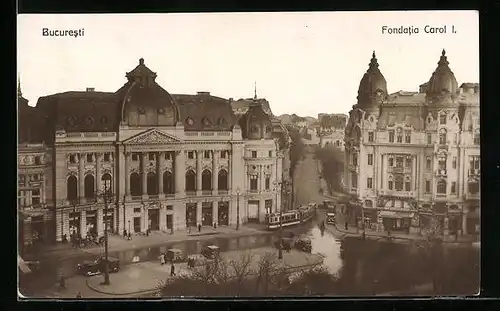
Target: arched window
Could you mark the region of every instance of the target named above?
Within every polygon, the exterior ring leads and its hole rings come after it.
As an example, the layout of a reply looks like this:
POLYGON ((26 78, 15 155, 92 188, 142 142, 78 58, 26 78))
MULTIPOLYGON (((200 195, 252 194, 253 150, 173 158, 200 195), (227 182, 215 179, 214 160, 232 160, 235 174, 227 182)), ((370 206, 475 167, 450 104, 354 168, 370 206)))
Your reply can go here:
POLYGON ((228 174, 226 170, 220 170, 218 174, 218 189, 221 190, 228 190, 228 174))
POLYGON ((196 175, 194 171, 192 170, 190 170, 186 172, 185 177, 185 190, 188 191, 196 191, 196 175))
POLYGON ((84 194, 85 198, 94 198, 95 196, 95 179, 93 175, 89 174, 88 173, 85 177, 84 182, 84 194))
POLYGON ((112 191, 112 178, 110 174, 109 173, 105 173, 101 178, 102 183, 102 187, 106 190, 108 191, 112 191))
POLYGON ((446 129, 441 129, 439 132, 439 144, 441 145, 445 145, 447 140, 447 133, 446 129))
POLYGON ((131 196, 141 196, 142 194, 142 182, 139 174, 134 172, 130 176, 130 191, 131 196))
POLYGON ((147 175, 147 194, 150 195, 158 195, 158 188, 157 177, 155 173, 153 172, 149 172, 147 175))
POLYGON ((204 170, 202 173, 202 190, 212 190, 212 173, 208 170, 204 170))
POLYGON ((77 200, 78 196, 78 185, 77 178, 73 175, 72 175, 68 177, 67 182, 67 199, 70 200, 77 200))
POLYGON ((441 194, 445 194, 446 192, 446 181, 444 180, 439 180, 437 184, 437 193, 441 194))
POLYGON ((475 145, 479 145, 480 143, 480 133, 479 129, 476 129, 474 133, 474 143, 475 145))
POLYGON ((174 182, 172 173, 168 171, 165 171, 163 174, 163 192, 166 194, 174 194, 174 182))
POLYGON ((401 191, 403 190, 404 182, 403 176, 398 174, 399 175, 395 175, 395 190, 397 191, 401 191))

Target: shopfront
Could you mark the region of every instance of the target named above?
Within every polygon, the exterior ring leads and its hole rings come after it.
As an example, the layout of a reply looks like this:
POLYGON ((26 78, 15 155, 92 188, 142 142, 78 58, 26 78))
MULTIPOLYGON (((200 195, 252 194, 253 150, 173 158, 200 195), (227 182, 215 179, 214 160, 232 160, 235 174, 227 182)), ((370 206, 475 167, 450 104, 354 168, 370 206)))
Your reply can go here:
POLYGON ((202 225, 205 226, 212 226, 213 224, 213 203, 211 202, 203 202, 202 205, 202 225))
POLYGON ((86 214, 86 226, 85 230, 86 230, 85 234, 89 234, 93 236, 96 236, 97 234, 97 211, 95 210, 91 211, 87 211, 86 214))
POLYGON ((222 225, 227 226, 229 225, 229 202, 219 202, 218 205, 218 225, 222 225))
POLYGON ((186 226, 189 227, 196 227, 197 225, 197 204, 195 203, 187 203, 186 206, 186 226))
POLYGON ((414 216, 414 213, 408 213, 392 211, 381 211, 379 215, 382 219, 384 227, 384 230, 388 231, 403 232, 409 234, 410 231, 411 221, 414 216))
POLYGON ((42 241, 44 236, 44 220, 43 215, 38 215, 36 216, 32 216, 31 219, 31 239, 34 244, 42 241))
POLYGON ((159 209, 157 208, 152 208, 148 209, 148 227, 150 230, 155 231, 159 230, 159 209))
POLYGON ((114 224, 114 210, 108 208, 107 213, 105 214, 103 214, 103 229, 106 228, 106 223, 107 225, 108 232, 113 232, 114 224))
POLYGON ((80 221, 81 213, 79 212, 70 212, 69 215, 69 232, 70 236, 80 236, 81 234, 80 227, 81 225, 80 221))
POLYGON ((249 200, 248 203, 248 214, 247 212, 248 218, 248 222, 258 223, 259 221, 258 214, 259 216, 259 203, 261 203, 257 200, 249 200))
MULTIPOLYGON (((266 215, 270 214, 271 212, 272 214, 272 210, 273 200, 271 199, 269 200, 265 200, 265 205, 266 215)), ((277 206, 276 209, 277 211, 277 206)))

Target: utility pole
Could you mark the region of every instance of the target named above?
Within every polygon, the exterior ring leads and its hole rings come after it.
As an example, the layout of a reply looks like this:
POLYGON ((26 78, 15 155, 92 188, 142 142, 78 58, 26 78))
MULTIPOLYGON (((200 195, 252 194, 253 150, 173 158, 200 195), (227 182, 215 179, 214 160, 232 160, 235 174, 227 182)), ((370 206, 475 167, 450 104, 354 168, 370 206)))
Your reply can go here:
POLYGON ((237 217, 236 230, 239 230, 240 224, 240 208, 239 199, 240 191, 239 186, 236 191, 237 193, 237 217))

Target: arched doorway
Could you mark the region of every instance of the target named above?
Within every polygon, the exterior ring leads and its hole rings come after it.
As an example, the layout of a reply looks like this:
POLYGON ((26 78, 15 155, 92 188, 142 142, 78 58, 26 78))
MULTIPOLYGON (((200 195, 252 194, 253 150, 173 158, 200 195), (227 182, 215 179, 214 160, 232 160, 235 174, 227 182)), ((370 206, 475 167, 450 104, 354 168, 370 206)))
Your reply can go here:
POLYGON ((221 190, 228 190, 228 174, 226 170, 223 169, 219 171, 218 176, 218 189, 221 190))
POLYGON ((93 199, 95 196, 95 179, 93 175, 92 174, 88 174, 85 176, 84 183, 84 187, 85 191, 84 195, 86 199, 93 199))
POLYGON ((135 173, 130 174, 130 192, 131 196, 142 196, 142 184, 140 176, 138 173, 134 172, 135 173))
POLYGON ((67 180, 67 198, 70 202, 71 201, 77 200, 78 196, 78 184, 77 179, 74 175, 70 175, 67 180))
POLYGON ((157 177, 155 173, 153 172, 149 172, 147 175, 147 194, 150 195, 158 195, 158 188, 157 177))
POLYGON ((212 190, 212 174, 210 170, 207 169, 202 172, 202 190, 204 191, 208 191, 212 190))
POLYGON ((196 192, 196 175, 194 171, 192 170, 188 170, 185 175, 185 190, 188 192, 196 192))
POLYGON ((165 171, 163 174, 163 192, 166 194, 174 194, 174 185, 173 174, 169 171, 165 171))

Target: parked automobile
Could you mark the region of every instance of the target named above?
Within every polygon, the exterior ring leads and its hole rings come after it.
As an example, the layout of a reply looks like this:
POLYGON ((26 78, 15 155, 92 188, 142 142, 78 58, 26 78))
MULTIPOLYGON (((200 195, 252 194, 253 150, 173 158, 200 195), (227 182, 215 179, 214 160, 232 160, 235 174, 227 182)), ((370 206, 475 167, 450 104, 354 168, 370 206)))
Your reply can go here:
POLYGON ((201 254, 207 258, 212 259, 218 256, 220 252, 220 250, 218 246, 212 245, 208 245, 204 247, 201 253, 201 254))
POLYGON ((108 265, 108 272, 112 273, 113 272, 118 272, 120 269, 120 263, 119 259, 111 257, 105 258, 101 257, 96 260, 92 261, 85 261, 82 263, 77 265, 76 269, 79 274, 87 276, 97 275, 105 272, 106 264, 108 265))
POLYGON ((303 235, 299 236, 299 237, 295 243, 295 248, 302 251, 311 253, 310 252, 312 251, 312 246, 311 239, 307 236, 303 235))
POLYGON ((187 258, 180 249, 170 248, 172 249, 168 249, 166 253, 166 260, 170 262, 183 262, 187 261, 187 258))

